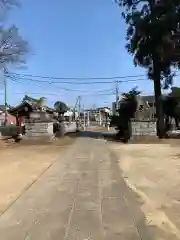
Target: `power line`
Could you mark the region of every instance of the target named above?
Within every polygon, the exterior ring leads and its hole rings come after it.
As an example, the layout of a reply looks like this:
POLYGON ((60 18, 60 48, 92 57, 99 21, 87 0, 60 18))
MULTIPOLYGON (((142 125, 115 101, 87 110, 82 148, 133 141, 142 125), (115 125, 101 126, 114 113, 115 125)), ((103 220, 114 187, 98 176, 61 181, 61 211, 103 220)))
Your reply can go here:
POLYGON ((114 91, 110 91, 112 92, 104 93, 94 93, 84 94, 80 95, 84 97, 85 96, 102 96, 115 95, 114 91))
MULTIPOLYGON (((83 97, 90 96, 107 96, 114 95, 114 93, 112 92, 108 93, 98 93, 84 94, 80 95, 83 97)), ((45 95, 43 96, 47 95, 54 96, 59 96, 59 93, 51 93, 37 92, 30 92, 27 94, 41 95, 45 95)), ((26 93, 26 91, 22 92, 15 92, 12 94, 21 95, 22 95, 26 93)), ((0 95, 4 95, 4 93, 0 93, 0 95)))
MULTIPOLYGON (((146 75, 137 75, 110 77, 78 77, 80 78, 74 77, 59 77, 39 76, 30 74, 26 74, 10 73, 4 75, 9 78, 12 82, 12 83, 19 84, 23 84, 27 81, 36 85, 36 86, 49 88, 50 87, 55 87, 55 90, 58 91, 62 90, 68 92, 79 92, 77 93, 84 97, 89 96, 105 96, 116 95, 116 99, 121 92, 118 93, 117 88, 118 90, 118 84, 121 83, 133 82, 142 81, 146 81, 149 79, 141 78, 140 79, 137 77, 143 77, 146 75), (60 86, 60 84, 81 85, 103 84, 114 84, 115 81, 116 83, 116 92, 113 87, 113 89, 105 89, 94 92, 89 92, 89 89, 73 89, 60 86), (110 80, 108 81, 92 81, 94 80, 110 80), (82 80, 80 81, 71 81, 73 80, 82 80), (59 81, 54 81, 54 80, 58 80, 59 81), (137 79, 132 79, 135 78, 137 79)), ((32 94, 57 96, 61 93, 59 92, 50 93, 40 92, 32 92, 28 94, 32 94)), ((25 94, 24 93, 19 93, 13 93, 16 94, 25 94)), ((175 75, 178 76, 179 74, 175 75)))
MULTIPOLYGON (((112 81, 102 81, 96 82, 98 81, 94 82, 78 82, 70 81, 72 82, 68 81, 69 82, 65 81, 51 81, 49 78, 49 81, 45 80, 33 79, 34 78, 19 77, 15 77, 13 76, 15 79, 28 81, 32 82, 45 83, 50 85, 53 84, 63 84, 78 85, 82 85, 97 84, 110 84, 114 82, 112 81)), ((9 75, 8 77, 13 77, 9 75)))
MULTIPOLYGON (((60 94, 56 93, 49 93, 35 92, 30 92, 27 94, 31 94, 34 95, 32 94, 37 95, 44 95, 57 96, 60 94)), ((19 95, 23 95, 27 92, 25 91, 23 92, 15 92, 12 94, 19 95)), ((4 93, 0 93, 0 95, 4 95, 4 93)))
MULTIPOLYGON (((49 78, 49 81, 45 80, 34 79, 32 78, 20 77, 9 75, 5 75, 10 78, 14 77, 13 78, 15 79, 29 81, 31 82, 46 83, 50 85, 53 84, 62 84, 79 85, 83 85, 100 84, 111 84, 115 82, 113 81, 88 81, 82 82, 66 81, 51 81, 49 78)), ((136 82, 139 81, 147 81, 147 79, 127 79, 123 81, 117 80, 118 83, 136 82)))
MULTIPOLYGON (((79 89, 74 89, 62 88, 62 87, 59 89, 67 92, 76 92, 81 93, 79 92, 83 93, 80 95, 85 96, 102 95, 107 95, 111 94, 109 95, 115 94, 113 93, 114 89, 111 88, 99 90, 100 91, 94 91, 90 92, 87 88, 87 90, 79 89)), ((59 92, 50 93, 42 92, 32 92, 29 94, 33 94, 50 95, 58 95, 61 93, 59 92)), ((19 83, 22 84, 22 82, 17 79, 13 77, 9 77, 9 79, 10 79, 12 83, 19 84, 19 83)), ((14 94, 24 94, 26 91, 25 90, 21 93, 22 92, 16 93, 14 94)), ((43 85, 39 86, 39 87, 43 87, 41 86, 43 85)), ((57 88, 56 86, 56 90, 57 92, 57 88)))
MULTIPOLYGON (((84 83, 90 84, 93 82, 89 82, 87 83, 87 80, 112 80, 122 79, 126 79, 125 81, 119 80, 119 82, 134 81, 139 81, 137 80, 144 81, 148 79, 131 79, 132 78, 146 77, 147 78, 147 75, 143 74, 135 75, 115 76, 105 77, 59 77, 47 76, 28 74, 26 74, 10 72, 7 74, 10 74, 12 76, 16 76, 20 78, 22 78, 28 80, 39 81, 41 80, 36 79, 32 79, 34 78, 47 79, 50 81, 43 81, 42 79, 41 82, 57 83, 69 83, 71 84, 76 82, 69 82, 65 81, 66 82, 60 81, 54 81, 52 82, 52 80, 86 80, 84 83)), ((78 84, 82 84, 82 82, 77 82, 75 83, 78 84)), ((104 82, 99 82, 102 83, 110 83, 106 81, 104 82)), ((177 73, 179 71, 174 71, 174 73, 177 73)), ((94 83, 100 83, 96 81, 95 81, 94 83)), ((179 74, 174 75, 177 76, 179 76, 179 74)))
MULTIPOLYGON (((62 87, 58 90, 62 90, 68 92, 84 92, 82 93, 88 92, 89 95, 89 90, 87 89, 71 89, 62 87)), ((108 92, 112 91, 114 89, 110 88, 111 89, 107 88, 109 89, 98 90, 100 91, 91 92, 94 94, 95 92, 95 94, 108 92)), ((13 83, 17 84, 21 84, 24 82, 20 81, 18 81, 20 80, 13 77, 9 77, 12 82, 13 83)), ((37 86, 41 87, 45 87, 46 86, 40 85, 37 86)), ((57 91, 57 87, 56 85, 56 89, 57 91)))
POLYGON ((139 75, 119 76, 103 77, 59 77, 45 76, 29 74, 22 74, 11 72, 9 72, 9 74, 14 75, 26 77, 40 78, 45 79, 62 80, 106 80, 123 79, 139 77, 144 77, 147 76, 143 74, 139 75))

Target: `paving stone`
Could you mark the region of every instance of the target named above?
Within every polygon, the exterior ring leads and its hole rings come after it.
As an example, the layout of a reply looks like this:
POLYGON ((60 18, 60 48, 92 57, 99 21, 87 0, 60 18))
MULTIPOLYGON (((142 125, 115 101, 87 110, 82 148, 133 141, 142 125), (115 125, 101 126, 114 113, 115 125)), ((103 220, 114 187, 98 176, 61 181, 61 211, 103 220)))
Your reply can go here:
MULTIPOLYGON (((59 159, 48 171, 7 210, 0 218, 0 240, 75 240, 136 240, 140 239, 149 240, 155 240, 149 233, 149 229, 146 225, 144 216, 136 197, 126 185, 116 160, 103 140, 98 140, 86 137, 77 140, 70 151, 63 159, 59 159)), ((155 228, 152 232, 158 232, 155 228)))

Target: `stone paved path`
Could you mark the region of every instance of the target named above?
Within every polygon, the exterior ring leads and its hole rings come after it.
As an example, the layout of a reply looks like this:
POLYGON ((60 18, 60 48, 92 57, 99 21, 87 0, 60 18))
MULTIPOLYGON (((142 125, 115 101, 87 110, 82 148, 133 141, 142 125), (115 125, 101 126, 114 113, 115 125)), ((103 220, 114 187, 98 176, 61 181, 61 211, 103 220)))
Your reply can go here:
POLYGON ((145 224, 144 216, 140 209, 138 199, 127 187, 123 179, 115 157, 108 149, 105 141, 91 138, 84 137, 77 140, 70 151, 65 155, 63 160, 59 160, 50 168, 0 217, 0 240, 101 240, 131 240, 146 239, 144 240, 155 239, 151 235, 149 229, 145 224))

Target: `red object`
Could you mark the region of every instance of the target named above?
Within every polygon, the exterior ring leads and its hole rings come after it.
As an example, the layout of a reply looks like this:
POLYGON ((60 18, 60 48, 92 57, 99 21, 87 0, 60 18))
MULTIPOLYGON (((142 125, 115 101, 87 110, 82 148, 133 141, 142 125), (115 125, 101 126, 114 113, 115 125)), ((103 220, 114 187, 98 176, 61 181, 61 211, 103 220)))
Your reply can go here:
MULTIPOLYGON (((9 125, 10 124, 14 124, 15 126, 16 122, 16 118, 13 116, 9 114, 7 116, 7 124, 9 125)), ((1 122, 4 123, 5 119, 5 113, 1 113, 3 114, 0 114, 0 124, 1 122)))
POLYGON ((22 133, 22 118, 17 116, 16 120, 16 124, 18 127, 18 132, 19 134, 22 133))

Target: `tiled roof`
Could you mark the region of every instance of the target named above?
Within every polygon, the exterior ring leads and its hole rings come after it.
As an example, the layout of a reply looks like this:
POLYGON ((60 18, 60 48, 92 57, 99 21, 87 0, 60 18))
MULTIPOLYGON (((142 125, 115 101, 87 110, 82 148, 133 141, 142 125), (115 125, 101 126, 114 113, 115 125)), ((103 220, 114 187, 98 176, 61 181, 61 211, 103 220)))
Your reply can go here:
MULTIPOLYGON (((39 99, 35 99, 31 97, 26 95, 23 100, 23 103, 26 103, 31 106, 33 110, 35 110, 39 109, 39 104, 38 106, 39 99)), ((54 110, 54 109, 49 107, 46 105, 44 105, 44 108, 48 111, 49 111, 53 112, 54 110)))

